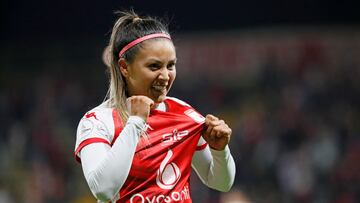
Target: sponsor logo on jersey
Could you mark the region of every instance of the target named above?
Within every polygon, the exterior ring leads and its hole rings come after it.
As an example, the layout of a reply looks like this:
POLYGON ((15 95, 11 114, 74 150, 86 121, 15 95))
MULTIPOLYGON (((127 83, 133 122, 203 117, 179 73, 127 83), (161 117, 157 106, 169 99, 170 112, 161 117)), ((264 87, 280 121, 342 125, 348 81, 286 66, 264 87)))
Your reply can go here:
MULTIPOLYGON (((94 131, 96 132, 99 137, 104 137, 104 135, 106 135, 108 131, 107 127, 104 122, 100 120, 96 120, 88 118, 87 119, 86 117, 81 119, 81 123, 79 127, 79 133, 78 131, 79 140, 83 140, 90 137, 90 136, 94 136, 94 131)), ((94 113, 95 119, 96 117, 94 113)))
POLYGON ((84 119, 83 118, 82 123, 80 127, 80 136, 81 138, 84 137, 88 136, 92 131, 94 127, 94 123, 90 120, 88 119, 84 119))
POLYGON ((190 134, 188 130, 183 131, 179 131, 176 129, 175 129, 170 133, 166 133, 162 135, 162 140, 161 145, 164 146, 171 145, 176 142, 181 140, 184 137, 190 134))
POLYGON ((169 195, 165 195, 159 194, 161 195, 157 195, 149 196, 140 194, 142 193, 137 193, 133 195, 132 196, 130 199, 130 203, 153 203, 172 202, 176 202, 180 201, 182 202, 185 200, 190 199, 190 191, 187 185, 180 191, 172 191, 169 195))
POLYGON ((169 162, 169 161, 173 154, 173 152, 169 149, 164 159, 161 163, 159 168, 157 172, 156 182, 159 187, 166 190, 174 188, 174 187, 180 179, 181 175, 181 173, 179 167, 173 162, 169 162))
POLYGON ((88 112, 85 116, 86 118, 90 118, 93 117, 97 120, 98 120, 96 116, 95 112, 88 112))

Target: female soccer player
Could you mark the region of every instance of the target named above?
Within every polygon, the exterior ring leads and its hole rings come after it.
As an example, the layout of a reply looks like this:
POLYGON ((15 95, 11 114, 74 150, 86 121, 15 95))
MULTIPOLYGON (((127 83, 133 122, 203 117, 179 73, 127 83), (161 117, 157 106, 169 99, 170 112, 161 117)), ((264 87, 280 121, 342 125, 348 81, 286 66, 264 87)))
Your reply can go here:
POLYGON ((171 37, 164 24, 152 17, 145 17, 141 18, 132 11, 120 13, 123 15, 115 22, 108 47, 108 62, 110 77, 110 85, 106 100, 100 105, 86 113, 80 121, 78 126, 75 153, 76 158, 82 165, 83 172, 90 189, 99 202, 128 202, 132 203, 153 202, 192 202, 189 183, 191 170, 193 168, 204 184, 211 188, 224 192, 229 190, 233 183, 235 175, 235 165, 228 146, 232 131, 224 121, 212 115, 207 115, 205 118, 188 104, 176 98, 167 96, 176 76, 176 51, 171 37))

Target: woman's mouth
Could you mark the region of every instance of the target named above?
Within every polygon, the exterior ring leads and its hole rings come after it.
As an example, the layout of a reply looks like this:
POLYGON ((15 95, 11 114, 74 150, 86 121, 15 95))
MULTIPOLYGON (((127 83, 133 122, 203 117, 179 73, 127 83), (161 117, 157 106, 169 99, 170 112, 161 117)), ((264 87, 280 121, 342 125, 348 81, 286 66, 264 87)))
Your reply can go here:
POLYGON ((161 92, 165 92, 166 90, 166 86, 164 85, 153 85, 152 88, 156 91, 161 92))

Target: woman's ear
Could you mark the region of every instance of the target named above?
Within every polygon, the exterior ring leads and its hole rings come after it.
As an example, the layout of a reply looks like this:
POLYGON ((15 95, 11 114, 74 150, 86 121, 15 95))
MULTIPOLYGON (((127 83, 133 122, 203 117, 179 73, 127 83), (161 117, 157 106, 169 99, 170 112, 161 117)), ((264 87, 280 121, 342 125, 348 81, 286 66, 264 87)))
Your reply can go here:
POLYGON ((118 65, 120 69, 121 74, 126 78, 128 78, 129 74, 128 70, 128 66, 124 58, 120 58, 118 62, 118 65))

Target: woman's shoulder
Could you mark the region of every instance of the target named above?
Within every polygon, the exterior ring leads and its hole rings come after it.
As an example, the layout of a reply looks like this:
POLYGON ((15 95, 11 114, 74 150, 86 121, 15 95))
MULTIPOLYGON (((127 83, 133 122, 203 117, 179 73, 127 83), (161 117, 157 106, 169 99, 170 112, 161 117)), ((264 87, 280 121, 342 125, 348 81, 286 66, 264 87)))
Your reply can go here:
POLYGON ((107 101, 105 101, 99 105, 93 108, 92 108, 86 112, 85 111, 84 117, 87 118, 93 117, 94 118, 98 120, 100 119, 103 120, 105 118, 110 116, 111 118, 112 114, 113 108, 110 107, 107 101))

